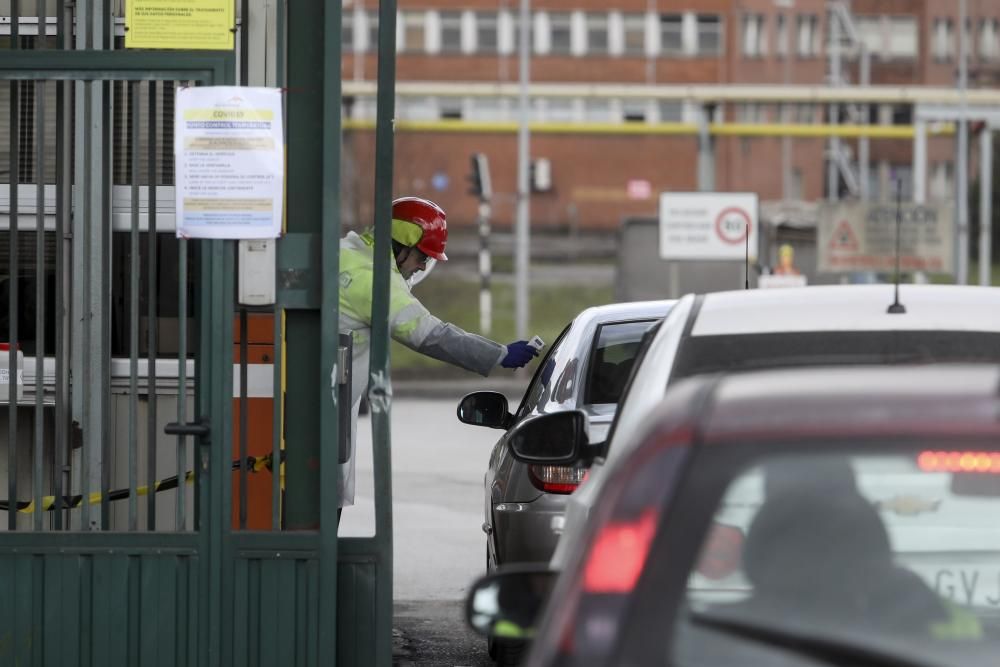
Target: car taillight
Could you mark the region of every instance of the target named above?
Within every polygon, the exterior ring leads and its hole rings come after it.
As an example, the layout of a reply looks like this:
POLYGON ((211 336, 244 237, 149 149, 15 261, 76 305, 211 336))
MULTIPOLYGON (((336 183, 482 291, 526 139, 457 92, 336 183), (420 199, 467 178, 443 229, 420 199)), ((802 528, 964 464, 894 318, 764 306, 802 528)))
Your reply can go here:
POLYGON ((559 494, 571 494, 584 479, 588 469, 560 466, 532 465, 529 468, 529 477, 535 486, 545 492, 559 494))
POLYGON ((593 544, 584 569, 583 590, 588 593, 628 593, 633 589, 643 569, 657 522, 657 512, 648 508, 637 520, 628 522, 612 522, 601 528, 593 544))
POLYGON ((742 561, 742 551, 744 540, 744 534, 739 528, 725 524, 713 523, 709 530, 709 535, 703 547, 696 570, 700 574, 711 580, 720 580, 726 578, 740 569, 742 561))
POLYGON ((918 467, 925 472, 948 472, 957 473, 961 472, 974 473, 974 472, 1000 474, 1000 452, 972 452, 950 451, 925 451, 920 453, 917 459, 918 467))

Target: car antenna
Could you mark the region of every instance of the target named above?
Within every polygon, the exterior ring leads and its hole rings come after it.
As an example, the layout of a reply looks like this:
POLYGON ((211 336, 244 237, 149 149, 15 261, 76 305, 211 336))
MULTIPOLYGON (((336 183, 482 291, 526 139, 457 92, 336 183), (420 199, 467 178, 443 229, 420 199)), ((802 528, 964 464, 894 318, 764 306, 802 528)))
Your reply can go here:
POLYGON ((901 209, 902 201, 902 179, 897 179, 896 233, 895 262, 894 293, 894 302, 888 307, 887 314, 906 314, 906 308, 899 302, 900 266, 900 242, 902 213, 901 209))
POLYGON ((745 258, 745 289, 749 291, 749 248, 750 226, 750 222, 746 221, 745 258))

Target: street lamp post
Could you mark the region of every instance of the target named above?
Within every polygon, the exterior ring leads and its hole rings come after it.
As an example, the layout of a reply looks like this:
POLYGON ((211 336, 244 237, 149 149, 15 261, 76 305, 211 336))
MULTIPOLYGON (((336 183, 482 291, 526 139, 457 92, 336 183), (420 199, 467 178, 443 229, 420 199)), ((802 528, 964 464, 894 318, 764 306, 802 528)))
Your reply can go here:
POLYGON ((960 94, 960 119, 958 125, 958 136, 956 164, 957 234, 957 248, 956 283, 965 285, 968 281, 969 236, 968 187, 968 129, 966 91, 968 87, 966 17, 966 0, 959 0, 959 62, 958 83, 960 94))
POLYGON ((521 0, 519 34, 519 116, 518 139, 517 203, 515 233, 515 314, 516 334, 519 339, 528 339, 529 296, 528 292, 530 213, 529 163, 530 157, 529 128, 529 108, 528 87, 530 75, 530 49, 529 40, 530 0, 521 0))

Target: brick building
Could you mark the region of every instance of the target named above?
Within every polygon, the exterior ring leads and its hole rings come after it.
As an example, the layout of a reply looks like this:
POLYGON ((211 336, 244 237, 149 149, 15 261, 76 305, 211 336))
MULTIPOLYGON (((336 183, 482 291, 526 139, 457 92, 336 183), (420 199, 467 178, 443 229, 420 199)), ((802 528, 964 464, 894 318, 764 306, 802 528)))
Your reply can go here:
MULTIPOLYGON (((531 82, 655 86, 663 84, 827 84, 830 80, 830 16, 827 0, 619 0, 611 4, 594 0, 532 0, 531 82)), ((658 191, 696 189, 697 138, 655 131, 662 123, 693 122, 703 109, 691 102, 629 96, 573 99, 539 96, 532 100, 531 121, 562 123, 609 123, 619 129, 604 133, 532 133, 531 155, 550 164, 551 187, 532 193, 531 206, 533 226, 614 229, 623 216, 655 214, 658 191)), ((503 129, 475 132, 399 130, 396 135, 396 192, 423 194, 442 202, 457 225, 472 222, 477 200, 468 193, 469 155, 481 151, 489 157, 495 194, 494 219, 501 228, 513 221, 516 186, 516 98, 427 96, 397 98, 396 119, 507 123, 503 129)), ((517 32, 519 0, 400 0, 397 22, 397 79, 401 82, 472 82, 516 84, 518 74, 517 32)), ((854 0, 849 3, 854 29, 870 52, 872 84, 954 86, 957 59, 958 3, 953 0, 854 0)), ((716 143, 715 189, 756 191, 763 200, 816 200, 826 196, 826 143, 823 139, 720 137, 716 143)), ((377 3, 373 0, 345 0, 343 73, 346 81, 376 80, 377 3)), ((1000 66, 1000 1, 967 0, 970 85, 994 85, 1000 66)), ((344 136, 347 224, 371 219, 374 132, 349 128, 344 136)), ((819 106, 740 103, 713 109, 713 119, 743 123, 822 123, 830 117, 830 110, 819 106)), ((911 173, 912 146, 907 140, 872 140, 867 188, 873 198, 887 195, 890 174, 905 178, 911 173)), ((928 197, 951 198, 954 138, 940 137, 929 140, 928 197)), ((913 115, 909 106, 883 105, 859 110, 840 109, 841 121, 908 125, 913 115)), ((375 119, 373 99, 347 98, 345 117, 358 121, 375 119)), ((858 82, 860 63, 855 51, 847 50, 843 60, 844 82, 858 82)), ((849 154, 856 159, 859 149, 854 143, 849 154)))

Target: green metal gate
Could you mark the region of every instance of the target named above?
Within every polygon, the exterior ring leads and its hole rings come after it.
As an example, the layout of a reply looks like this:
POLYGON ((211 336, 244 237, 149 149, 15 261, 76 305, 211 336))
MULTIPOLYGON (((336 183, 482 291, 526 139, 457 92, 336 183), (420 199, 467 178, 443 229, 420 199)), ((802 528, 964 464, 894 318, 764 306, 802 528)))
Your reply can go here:
MULTIPOLYGON (((164 470, 155 449, 157 419, 149 391, 143 406, 150 432, 140 437, 138 284, 144 268, 147 285, 157 282, 150 268, 165 245, 153 230, 145 233, 153 251, 139 254, 139 103, 149 118, 161 110, 155 99, 176 82, 223 83, 231 70, 230 58, 206 55, 62 51, 35 44, 33 49, 13 48, 0 59, 0 77, 9 88, 7 303, 8 379, 22 374, 23 387, 7 384, 7 529, 0 538, 0 663, 12 665, 219 664, 218 635, 211 632, 221 619, 224 547, 219 530, 222 484, 232 381, 225 335, 231 305, 232 248, 229 242, 175 242, 178 281, 175 419, 168 432, 178 436, 173 470, 164 470), (113 165, 109 164, 116 111, 129 120, 132 205, 129 236, 131 290, 112 285, 111 249, 122 235, 113 233, 110 196, 113 165), (159 499, 152 493, 141 499, 140 487, 156 486, 147 473, 180 479, 171 532, 156 531, 159 499), (124 405, 115 399, 111 384, 113 333, 117 328, 127 330, 131 387, 124 405), (22 193, 34 191, 30 236, 37 248, 33 270, 23 273, 22 193), (188 255, 198 258, 189 279, 196 286, 193 320, 201 326, 197 349, 188 362, 188 255), (113 448, 111 410, 123 407, 129 411, 127 442, 113 448), (49 115, 56 117, 55 183, 47 180, 49 115), (129 295, 128 323, 112 322, 110 299, 129 295), (32 145, 34 183, 22 183, 25 145, 32 145), (124 471, 127 510, 111 500, 124 471), (190 462, 195 462, 193 504, 186 490, 190 462), (46 383, 46 357, 55 359, 51 383, 46 383), (25 328, 28 305, 34 305, 35 322, 25 328), (194 380, 194 406, 188 406, 188 380, 194 380), (55 216, 47 215, 49 195, 55 195, 55 216), (19 303, 19 298, 34 291, 35 304, 19 303), (24 114, 25 98, 32 98, 32 115, 24 114), (55 87, 56 109, 45 108, 55 87), (45 269, 53 245, 56 266, 45 269), (19 419, 31 422, 28 434, 18 427, 19 419), (123 92, 130 106, 113 104, 123 92), (79 130, 79 123, 91 123, 96 131, 79 130), (21 125, 29 117, 31 137, 21 125), (46 223, 54 216, 54 235, 46 223)), ((153 338, 143 361, 155 358, 159 303, 151 290, 147 328, 153 338)), ((155 170, 156 121, 146 152, 155 170)), ((146 383, 155 382, 156 361, 147 365, 146 383)), ((142 227, 155 230, 155 206, 142 227)), ((155 198, 155 174, 145 191, 155 198)))
MULTIPOLYGON (((160 151, 171 128, 170 105, 175 85, 216 85, 234 82, 234 54, 62 50, 73 33, 61 17, 53 40, 19 34, 16 6, 11 36, 0 56, 0 85, 8 101, 0 110, 6 133, 7 229, 0 259, 5 266, 0 334, 9 347, 2 356, 10 396, 0 407, 7 428, 0 456, 6 466, 4 529, 0 528, 0 665, 104 666, 109 665, 330 665, 335 654, 336 524, 330 514, 316 531, 282 532, 235 531, 231 528, 232 469, 275 470, 281 457, 279 437, 265 466, 232 460, 235 241, 188 241, 174 238, 156 202, 165 199, 173 155, 160 151)), ((336 459, 324 462, 327 479, 336 475, 336 459)))
MULTIPOLYGON (((234 84, 235 53, 122 51, 107 0, 36 2, 36 17, 18 17, 21 0, 10 0, 9 35, 0 23, 0 665, 74 667, 116 665, 389 665, 391 661, 392 557, 387 314, 392 151, 395 1, 380 2, 379 111, 376 182, 376 250, 387 260, 375 270, 371 391, 376 447, 376 533, 370 538, 337 539, 337 463, 335 445, 345 403, 330 390, 331 369, 337 369, 340 118, 340 4, 277 2, 277 83, 287 86, 287 228, 278 243, 273 352, 273 434, 267 454, 248 457, 247 319, 241 307, 236 421, 241 435, 234 451, 234 338, 236 242, 176 239, 171 216, 173 97, 176 86, 234 84), (270 530, 246 530, 247 477, 270 475, 270 530), (55 3, 56 18, 44 14, 55 3)), ((241 59, 254 49, 244 30, 241 59)))

